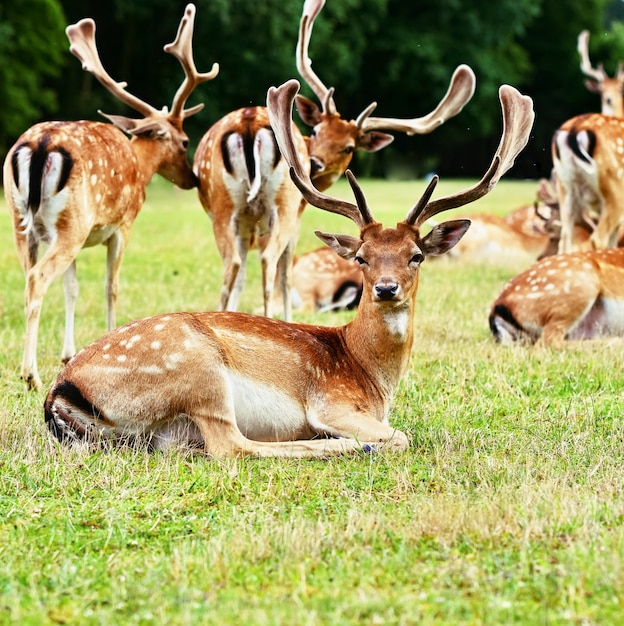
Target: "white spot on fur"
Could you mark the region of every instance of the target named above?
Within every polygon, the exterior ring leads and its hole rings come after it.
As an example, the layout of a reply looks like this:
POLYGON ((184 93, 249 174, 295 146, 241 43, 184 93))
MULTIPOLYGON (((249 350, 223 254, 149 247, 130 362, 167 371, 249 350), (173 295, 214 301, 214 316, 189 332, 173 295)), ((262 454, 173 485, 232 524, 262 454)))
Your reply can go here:
POLYGON ((120 355, 117 357, 117 361, 120 362, 125 362, 127 360, 127 356, 125 355, 120 355))
POLYGON ((157 350, 161 348, 161 342, 159 341, 153 341, 150 345, 152 349, 157 350))
POLYGON ((167 355, 164 359, 166 369, 171 370, 177 369, 178 365, 184 361, 184 356, 180 353, 175 353, 167 355))

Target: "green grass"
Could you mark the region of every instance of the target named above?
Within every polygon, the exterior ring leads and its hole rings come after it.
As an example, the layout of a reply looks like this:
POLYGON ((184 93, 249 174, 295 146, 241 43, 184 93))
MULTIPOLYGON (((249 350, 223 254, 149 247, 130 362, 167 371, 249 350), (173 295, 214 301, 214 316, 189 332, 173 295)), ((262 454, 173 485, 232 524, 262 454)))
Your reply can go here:
MULTIPOLYGON (((419 624, 621 624, 624 618, 624 445, 622 341, 615 340, 571 346, 561 351, 498 347, 489 336, 487 311, 508 278, 521 268, 427 261, 423 266, 417 314, 417 339, 409 373, 399 390, 391 420, 412 438, 408 453, 338 458, 327 461, 252 459, 219 461, 181 453, 153 454, 131 449, 92 453, 60 447, 46 432, 41 405, 45 392, 28 394, 18 376, 23 337, 23 277, 13 247, 8 215, 0 212, 0 268, 2 272, 0 448, 0 624, 261 624, 274 625, 419 624)), ((222 273, 210 226, 193 192, 179 192, 158 179, 150 186, 148 200, 135 225, 122 271, 118 323, 160 311, 214 309, 222 273)), ((105 333, 104 248, 83 251, 77 260, 81 288, 77 318, 78 346, 105 333)), ((58 372, 63 326, 62 285, 58 280, 45 299, 38 352, 41 376, 48 385, 58 372)), ((362 182, 376 216, 388 225, 401 219, 422 192, 422 182, 362 182)), ((534 198, 536 182, 504 182, 471 209, 504 213, 534 198)), ((305 215, 299 251, 318 247, 313 228, 342 233, 355 230, 345 219, 308 208, 305 215)), ((259 267, 254 256, 241 308, 251 311, 260 304, 259 267)), ((352 313, 329 316, 299 315, 298 319, 328 324, 344 323, 352 313)), ((455 190, 461 182, 443 182, 437 195, 455 190)), ((331 193, 351 197, 342 181, 331 193)))

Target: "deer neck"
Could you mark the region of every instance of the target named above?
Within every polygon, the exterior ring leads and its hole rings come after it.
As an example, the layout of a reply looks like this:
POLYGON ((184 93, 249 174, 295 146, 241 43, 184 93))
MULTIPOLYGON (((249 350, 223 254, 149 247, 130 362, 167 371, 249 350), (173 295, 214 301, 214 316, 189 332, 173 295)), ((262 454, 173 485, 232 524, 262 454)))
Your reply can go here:
POLYGON ((369 298, 363 298, 353 321, 344 328, 345 343, 356 360, 375 382, 377 387, 388 397, 392 397, 408 367, 414 339, 414 324, 415 297, 395 307, 380 306, 378 302, 371 302, 369 298))
POLYGON ((152 140, 144 139, 135 136, 131 141, 132 148, 137 160, 137 183, 145 188, 152 178, 158 171, 160 167, 162 158, 156 142, 152 140))

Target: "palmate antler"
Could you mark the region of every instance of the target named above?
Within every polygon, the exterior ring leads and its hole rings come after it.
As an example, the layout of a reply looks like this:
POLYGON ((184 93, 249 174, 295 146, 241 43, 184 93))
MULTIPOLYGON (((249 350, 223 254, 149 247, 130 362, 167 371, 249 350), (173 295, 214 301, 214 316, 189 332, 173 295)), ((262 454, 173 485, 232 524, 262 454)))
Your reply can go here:
MULTIPOLYGON (((492 190, 502 175, 511 168, 517 156, 527 144, 534 119, 533 103, 530 97, 521 95, 515 88, 504 84, 499 90, 503 119, 503 134, 492 163, 483 178, 476 184, 460 192, 433 201, 429 200, 437 182, 437 177, 433 178, 422 197, 407 215, 405 222, 419 227, 428 219, 441 212, 467 204, 482 197, 492 190)), ((308 203, 319 208, 348 217, 361 228, 375 221, 367 205, 363 194, 352 173, 348 171, 348 178, 357 201, 357 205, 323 194, 314 187, 299 158, 294 146, 291 127, 293 103, 300 84, 294 79, 277 88, 271 86, 267 95, 267 105, 272 126, 277 142, 284 157, 291 168, 291 177, 308 203)))
MULTIPOLYGON (((459 113, 474 94, 476 81, 474 73, 469 66, 462 64, 456 68, 446 94, 432 112, 422 117, 409 119, 370 117, 377 104, 373 102, 357 116, 355 123, 363 132, 382 130, 403 132, 409 135, 429 133, 449 119, 459 113)), ((296 51, 297 70, 322 104, 323 113, 330 115, 338 114, 333 96, 334 88, 327 88, 312 68, 312 63, 309 57, 309 45, 314 21, 325 4, 325 0, 306 0, 302 14, 296 51)))
MULTIPOLYGON (((95 40, 95 22, 90 18, 86 18, 66 28, 66 34, 70 41, 70 51, 81 61, 83 69, 89 72, 111 93, 119 100, 145 117, 160 113, 157 109, 146 102, 126 91, 127 82, 118 82, 111 78, 102 65, 95 40)), ((172 43, 165 46, 165 51, 174 55, 181 63, 186 76, 174 98, 169 117, 183 119, 199 111, 204 106, 201 104, 184 111, 184 104, 196 86, 203 82, 213 79, 218 74, 219 66, 215 62, 210 72, 201 74, 197 72, 192 55, 192 37, 196 10, 194 5, 189 4, 180 23, 176 40, 172 43)))

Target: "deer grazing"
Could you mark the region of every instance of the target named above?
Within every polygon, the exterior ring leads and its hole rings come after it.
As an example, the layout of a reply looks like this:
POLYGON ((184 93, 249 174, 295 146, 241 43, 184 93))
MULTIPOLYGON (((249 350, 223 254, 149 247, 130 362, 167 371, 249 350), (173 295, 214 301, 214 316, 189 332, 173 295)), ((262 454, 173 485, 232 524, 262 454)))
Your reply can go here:
POLYGON ((619 63, 616 75, 612 78, 607 75, 602 65, 593 68, 588 53, 589 31, 583 31, 578 38, 578 50, 581 60, 581 70, 589 79, 585 83, 589 90, 601 93, 601 113, 579 115, 568 120, 555 132, 552 142, 552 153, 554 168, 557 178, 557 192, 560 204, 561 228, 558 252, 570 252, 578 250, 614 247, 617 243, 619 226, 624 218, 624 210, 620 208, 618 199, 624 191, 624 180, 621 176, 624 140, 624 65, 619 63), (589 238, 584 236, 589 223, 592 231, 589 238))
MULTIPOLYGON (((236 311, 246 278, 246 262, 249 250, 255 245, 259 247, 262 272, 264 315, 273 316, 275 276, 279 275, 279 290, 284 309, 284 319, 290 322, 292 309, 291 292, 293 254, 299 232, 301 214, 305 205, 288 175, 288 170, 277 149, 265 107, 247 107, 228 114, 212 126, 201 140, 195 155, 194 170, 199 180, 198 191, 201 204, 211 219, 216 242, 224 264, 224 274, 218 310, 236 311)), ((325 190, 345 172, 356 149, 375 151, 387 146, 394 137, 377 131, 382 128, 413 134, 428 133, 459 112, 474 94, 475 78, 471 69, 464 64, 456 69, 447 93, 433 112, 422 118, 403 120, 369 117, 375 105, 370 106, 355 121, 345 122, 336 111, 332 90, 327 89, 312 70, 308 50, 314 21, 326 0, 306 0, 303 8, 296 49, 297 68, 324 105, 323 113, 311 100, 298 96, 297 106, 302 119, 314 128, 312 136, 304 139, 295 127, 293 131, 298 151, 310 165, 313 182, 318 189, 325 190)))
POLYGON ((188 5, 180 23, 176 40, 164 48, 181 62, 186 77, 174 97, 171 111, 157 109, 126 91, 125 84, 114 81, 104 69, 100 61, 95 41, 95 23, 90 19, 84 19, 65 29, 71 44, 70 50, 110 93, 143 116, 142 120, 115 115, 106 115, 114 125, 90 121, 39 123, 25 132, 10 150, 4 165, 4 182, 7 204, 13 218, 15 244, 26 278, 25 302, 26 316, 26 336, 21 375, 30 388, 39 388, 41 383, 36 360, 38 327, 43 299, 52 281, 63 273, 66 308, 66 320, 62 359, 67 362, 74 354, 74 313, 78 290, 76 274, 76 257, 82 248, 102 244, 107 246, 106 300, 108 329, 115 327, 115 313, 120 266, 132 225, 144 201, 147 184, 156 172, 185 190, 196 186, 197 180, 187 160, 188 138, 182 127, 184 120, 201 109, 203 104, 185 110, 185 102, 197 85, 215 77, 219 71, 216 63, 209 73, 198 74, 192 56, 192 37, 196 7, 188 5), (41 243, 49 244, 45 254, 38 260, 38 250, 41 243))
POLYGON ((491 332, 497 341, 504 344, 516 342, 559 347, 567 340, 579 340, 624 335, 624 248, 610 248, 606 249, 562 254, 545 258, 509 281, 492 306, 489 321, 491 332))
POLYGON ((423 222, 436 214, 478 199, 489 192, 526 144, 533 122, 532 100, 506 85, 500 89, 504 123, 503 136, 491 165, 481 182, 449 197, 431 200, 437 176, 403 221, 387 229, 375 220, 353 175, 347 173, 357 204, 326 196, 313 186, 294 140, 291 117, 293 101, 300 85, 293 79, 267 94, 271 125, 295 183, 310 205, 350 218, 360 229, 359 236, 317 233, 322 241, 342 256, 359 262, 365 286, 356 316, 348 325, 334 328, 293 323, 235 312, 173 313, 147 318, 120 327, 83 349, 63 369, 45 399, 45 419, 52 433, 64 442, 90 438, 144 440, 158 449, 177 442, 201 447, 209 454, 219 457, 243 456, 318 457, 383 448, 401 452, 409 446, 406 434, 389 426, 389 413, 397 385, 407 369, 414 338, 414 314, 421 262, 428 256, 446 253, 462 236, 470 224, 466 219, 441 223, 422 238, 418 231, 423 222))
POLYGON ((589 56, 588 46, 590 34, 588 30, 584 30, 578 35, 577 47, 581 62, 581 70, 587 77, 585 84, 588 90, 594 93, 599 93, 601 97, 601 114, 624 117, 624 64, 620 62, 614 77, 609 77, 601 63, 593 68, 589 56))

